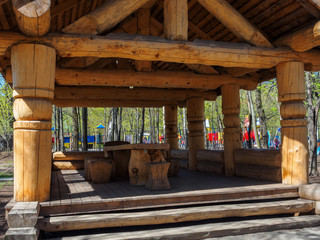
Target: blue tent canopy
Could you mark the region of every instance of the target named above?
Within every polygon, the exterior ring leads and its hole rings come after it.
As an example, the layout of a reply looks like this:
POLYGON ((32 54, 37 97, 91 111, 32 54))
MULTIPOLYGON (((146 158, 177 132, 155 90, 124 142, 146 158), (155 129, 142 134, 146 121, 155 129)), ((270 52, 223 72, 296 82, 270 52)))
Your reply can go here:
POLYGON ((100 124, 95 128, 100 129, 105 129, 105 127, 101 124, 100 124))

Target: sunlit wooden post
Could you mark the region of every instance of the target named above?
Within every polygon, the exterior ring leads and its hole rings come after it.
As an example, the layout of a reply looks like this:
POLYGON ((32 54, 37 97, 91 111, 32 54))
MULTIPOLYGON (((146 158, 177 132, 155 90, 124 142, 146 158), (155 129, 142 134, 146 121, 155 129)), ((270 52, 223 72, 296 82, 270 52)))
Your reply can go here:
POLYGON ((304 64, 300 62, 287 62, 285 63, 281 63, 277 65, 277 72, 278 98, 281 103, 280 112, 283 120, 281 122, 281 144, 282 166, 282 182, 286 184, 304 184, 308 183, 308 158, 309 154, 308 150, 307 129, 306 108, 303 102, 305 99, 305 89, 304 64))
POLYGON ((15 119, 14 128, 14 197, 16 201, 44 201, 48 199, 50 195, 51 163, 51 129, 52 101, 54 94, 55 70, 56 53, 53 48, 37 44, 21 44, 13 47, 11 57, 13 76, 14 115, 15 119))
POLYGON ((224 148, 225 173, 226 176, 231 176, 235 174, 235 165, 234 154, 235 150, 241 148, 241 137, 240 120, 239 116, 240 112, 240 104, 239 85, 223 85, 222 88, 222 112, 224 115, 224 148))
POLYGON ((199 149, 205 149, 205 145, 204 122, 204 99, 200 97, 195 97, 187 99, 187 110, 188 132, 189 130, 188 137, 188 141, 189 149, 188 160, 189 170, 198 170, 196 154, 199 149))

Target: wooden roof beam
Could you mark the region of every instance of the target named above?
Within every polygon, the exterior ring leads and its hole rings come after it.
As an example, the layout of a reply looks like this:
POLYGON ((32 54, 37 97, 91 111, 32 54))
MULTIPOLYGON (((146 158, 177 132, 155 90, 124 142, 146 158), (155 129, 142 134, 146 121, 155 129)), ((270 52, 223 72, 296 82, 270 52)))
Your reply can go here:
POLYGON ((298 52, 304 52, 309 50, 320 45, 320 22, 316 22, 309 25, 295 32, 280 38, 275 41, 274 44, 281 46, 287 46, 298 52))
MULTIPOLYGON (((223 0, 198 0, 201 5, 205 8, 212 14, 233 33, 240 39, 243 41, 259 47, 274 47, 265 36, 254 26, 240 13, 230 5, 227 1, 223 0)), ((226 71, 233 76, 242 76, 248 73, 257 71, 259 69, 238 69, 231 68, 226 71)))
POLYGON ((212 14, 232 32, 240 39, 255 46, 264 47, 274 47, 263 34, 235 9, 225 0, 198 0, 199 3, 212 14))
POLYGON ((320 1, 318 0, 295 0, 299 3, 311 14, 318 19, 320 19, 320 1))
POLYGON ((89 86, 81 87, 64 87, 56 86, 54 93, 54 98, 59 99, 63 99, 92 100, 112 100, 116 99, 123 100, 132 100, 132 99, 145 101, 149 100, 166 101, 184 101, 189 98, 194 97, 202 97, 206 100, 210 100, 212 101, 216 99, 217 95, 216 91, 204 91, 187 89, 169 89, 147 88, 130 88, 108 87, 87 87, 89 86))
POLYGON ((62 30, 63 32, 71 34, 100 34, 111 29, 119 23, 125 18, 137 10, 150 1, 151 0, 129 0, 131 1, 123 0, 109 0, 99 7, 93 11, 86 15, 82 17, 62 30))
POLYGON ((29 36, 42 36, 49 32, 50 26, 50 12, 51 0, 12 0, 13 8, 16 18, 19 29, 25 34, 29 36))
POLYGON ((279 62, 298 61, 310 64, 320 66, 320 51, 314 50, 301 53, 296 52, 288 48, 268 48, 254 47, 241 43, 228 43, 207 41, 187 42, 171 41, 151 36, 138 36, 122 34, 111 34, 106 37, 92 36, 57 34, 50 34, 40 38, 27 37, 20 34, 14 33, 2 32, 0 35, 0 56, 5 54, 8 48, 13 45, 19 43, 36 42, 48 45, 53 47, 61 57, 88 57, 111 58, 127 58, 137 60, 157 61, 195 64, 216 65, 226 67, 265 68, 270 68, 276 66, 279 62))

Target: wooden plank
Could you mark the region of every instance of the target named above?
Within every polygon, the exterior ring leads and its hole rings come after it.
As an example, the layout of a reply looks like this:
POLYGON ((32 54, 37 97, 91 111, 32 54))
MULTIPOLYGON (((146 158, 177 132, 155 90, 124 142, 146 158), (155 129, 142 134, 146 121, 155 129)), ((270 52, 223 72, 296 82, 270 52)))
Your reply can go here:
POLYGON ((216 91, 204 91, 188 89, 189 90, 177 89, 168 89, 146 88, 128 88, 106 87, 56 87, 54 92, 55 96, 55 99, 60 99, 93 100, 111 100, 115 99, 126 100, 142 100, 175 101, 183 101, 191 97, 202 97, 207 100, 215 100, 217 96, 216 91))
MULTIPOLYGON (((154 240, 162 238, 173 239, 201 239, 228 236, 233 236, 252 233, 273 231, 277 230, 294 229, 319 226, 320 222, 320 216, 301 216, 299 217, 283 217, 267 219, 261 219, 237 221, 232 221, 227 223, 210 223, 198 225, 185 226, 181 227, 163 228, 134 231, 134 235, 132 231, 126 232, 122 232, 86 235, 87 238, 94 239, 111 239, 118 240, 122 239, 135 240, 139 240, 143 239, 154 240)), ((78 240, 83 239, 83 235, 78 237, 73 236, 71 237, 64 237, 63 240, 78 240)))
POLYGON ((313 201, 307 200, 289 200, 285 201, 281 201, 243 204, 206 206, 182 208, 166 210, 161 210, 141 212, 123 213, 113 213, 94 215, 81 215, 76 218, 72 216, 53 217, 40 219, 38 224, 41 230, 49 232, 99 228, 125 226, 157 225, 162 224, 204 220, 231 217, 242 217, 263 215, 286 214, 300 212, 308 212, 314 209, 315 205, 313 201))
POLYGON ((78 160, 83 160, 87 157, 104 157, 104 152, 102 151, 89 151, 81 152, 73 151, 67 152, 63 151, 53 152, 53 160, 56 161, 63 160, 61 161, 69 160, 67 161, 78 160))
POLYGON ((168 144, 163 143, 161 144, 127 144, 112 146, 106 146, 102 149, 105 151, 109 151, 124 150, 154 150, 158 149, 162 150, 166 150, 170 149, 170 145, 168 144))
POLYGON ((77 20, 77 21, 63 29, 63 32, 67 33, 78 34, 98 34, 103 32, 109 30, 115 26, 125 18, 137 10, 150 0, 133 0, 129 1, 123 0, 112 0, 106 2, 102 5, 93 11, 77 20))
POLYGON ((318 0, 295 0, 299 3, 311 14, 318 19, 320 19, 320 1, 318 0))
POLYGON ((188 158, 188 150, 171 150, 170 152, 170 156, 173 158, 178 159, 187 160, 188 158))
POLYGON ((242 164, 236 163, 235 168, 235 172, 237 176, 247 177, 251 178, 258 179, 268 180, 276 182, 281 182, 282 178, 281 171, 281 167, 252 165, 242 164))
POLYGON ((10 30, 10 27, 6 16, 3 9, 2 5, 0 5, 0 17, 1 23, 3 27, 4 30, 10 30))
POLYGON ((197 156, 198 161, 206 161, 215 162, 219 162, 223 163, 224 161, 224 151, 222 150, 198 150, 197 153, 196 158, 197 156))
POLYGON ((235 160, 236 164, 244 164, 251 165, 264 166, 277 167, 281 167, 281 154, 280 150, 274 149, 239 149, 235 151, 235 160))

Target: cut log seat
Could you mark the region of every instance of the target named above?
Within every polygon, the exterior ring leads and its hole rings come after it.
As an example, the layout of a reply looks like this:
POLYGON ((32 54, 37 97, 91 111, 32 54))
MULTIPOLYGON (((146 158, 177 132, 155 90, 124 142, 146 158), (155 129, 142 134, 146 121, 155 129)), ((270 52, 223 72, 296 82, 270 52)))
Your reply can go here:
POLYGON ((100 157, 102 158, 86 158, 85 161, 85 177, 87 181, 92 181, 92 183, 106 183, 110 181, 112 165, 113 158, 100 157))
POLYGON ((167 177, 170 164, 169 162, 164 161, 161 161, 157 162, 150 162, 146 163, 146 165, 148 173, 148 179, 146 184, 146 188, 150 190, 167 190, 171 188, 170 184, 167 177))

